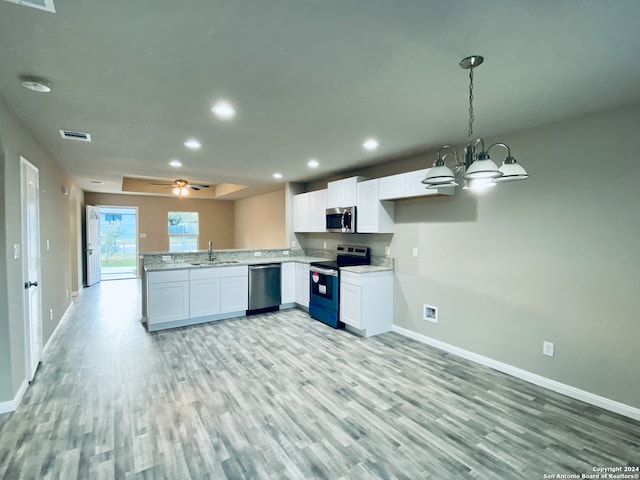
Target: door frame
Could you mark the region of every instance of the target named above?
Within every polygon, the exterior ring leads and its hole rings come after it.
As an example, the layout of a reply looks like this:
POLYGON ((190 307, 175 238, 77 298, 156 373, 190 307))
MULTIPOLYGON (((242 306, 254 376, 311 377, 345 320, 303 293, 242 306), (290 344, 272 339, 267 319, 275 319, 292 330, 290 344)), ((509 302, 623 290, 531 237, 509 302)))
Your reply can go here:
POLYGON ((126 209, 135 210, 135 226, 136 232, 135 236, 136 262, 136 278, 140 278, 141 276, 140 251, 139 246, 140 233, 139 232, 139 210, 138 206, 119 205, 105 204, 94 205, 100 209, 105 208, 121 208, 126 209))
MULTIPOLYGON (((41 282, 41 251, 40 242, 39 169, 25 158, 20 156, 21 231, 22 259, 22 285, 32 281, 41 282), (32 225, 35 231, 31 231, 29 223, 29 214, 27 190, 25 186, 27 169, 32 169, 35 173, 36 184, 35 189, 36 194, 34 211, 36 218, 32 225), (30 261, 36 271, 36 280, 29 277, 30 261), (32 257, 29 242, 30 237, 33 241, 33 245, 35 249, 35 259, 32 257)), ((25 376, 28 382, 32 381, 43 354, 43 344, 42 299, 40 286, 35 286, 35 291, 32 292, 31 287, 23 289, 23 303, 25 358, 25 376), (31 295, 35 295, 37 313, 33 311, 31 301, 31 295), (36 351, 32 347, 35 339, 36 351)))
POLYGON ((86 219, 85 230, 85 243, 84 247, 86 270, 86 287, 89 287, 101 281, 100 264, 100 219, 99 217, 100 207, 87 204, 85 207, 85 215, 86 219), (97 245, 92 245, 91 240, 91 233, 92 229, 91 224, 91 212, 95 210, 97 211, 97 229, 98 234, 97 245), (94 257, 93 252, 97 252, 98 262, 97 260, 98 271, 90 275, 92 271, 92 261, 94 257))

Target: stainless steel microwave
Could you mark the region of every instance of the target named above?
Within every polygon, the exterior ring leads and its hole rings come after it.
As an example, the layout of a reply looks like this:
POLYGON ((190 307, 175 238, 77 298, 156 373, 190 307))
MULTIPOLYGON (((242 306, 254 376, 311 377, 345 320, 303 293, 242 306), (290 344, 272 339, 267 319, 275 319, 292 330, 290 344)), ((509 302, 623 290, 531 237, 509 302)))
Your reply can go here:
POLYGON ((347 233, 356 233, 356 206, 351 207, 339 207, 326 209, 326 229, 328 232, 347 233))

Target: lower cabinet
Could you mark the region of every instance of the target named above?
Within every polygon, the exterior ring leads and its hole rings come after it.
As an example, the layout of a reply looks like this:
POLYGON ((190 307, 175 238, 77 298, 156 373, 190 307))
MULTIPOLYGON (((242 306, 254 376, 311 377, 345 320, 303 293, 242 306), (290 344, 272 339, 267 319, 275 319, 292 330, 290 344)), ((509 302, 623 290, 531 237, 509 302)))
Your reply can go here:
POLYGON ((207 321, 244 315, 248 307, 248 266, 236 266, 147 272, 146 306, 147 326, 150 331, 187 325, 207 321))
POLYGON ((295 281, 296 285, 295 290, 295 302, 303 307, 308 308, 309 304, 310 288, 309 267, 309 263, 295 262, 295 281))
POLYGON ((281 305, 286 306, 293 306, 296 300, 296 267, 297 263, 291 262, 283 262, 281 265, 281 305))
POLYGON ((371 336, 390 331, 393 324, 393 271, 384 271, 364 273, 355 273, 342 270, 340 274, 340 321, 355 329, 364 336, 371 336))
POLYGON ((171 270, 169 271, 148 272, 147 277, 147 318, 149 326, 170 322, 183 320, 189 318, 189 291, 190 287, 188 270, 171 270))

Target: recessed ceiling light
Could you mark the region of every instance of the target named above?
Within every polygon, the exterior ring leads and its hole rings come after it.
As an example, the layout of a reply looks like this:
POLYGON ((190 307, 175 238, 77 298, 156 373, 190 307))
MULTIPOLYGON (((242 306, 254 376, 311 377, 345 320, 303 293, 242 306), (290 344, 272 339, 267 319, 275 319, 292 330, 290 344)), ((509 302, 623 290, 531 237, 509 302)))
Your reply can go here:
POLYGON ((173 159, 175 160, 171 160, 168 164, 172 167, 177 168, 182 166, 182 162, 179 160, 173 159))
POLYGON ((379 145, 379 142, 374 138, 369 138, 361 145, 367 150, 372 151, 377 149, 379 145))
POLYGON ((36 92, 43 93, 49 93, 51 90, 51 85, 50 81, 44 78, 30 75, 22 75, 18 78, 20 78, 23 87, 36 92))
POLYGON ((273 176, 274 179, 280 179, 284 176, 280 173, 274 173, 273 176))
POLYGON ((104 181, 98 180, 91 180, 90 183, 95 184, 104 184, 104 181))
POLYGON ((200 149, 201 145, 199 141, 193 138, 191 138, 184 142, 184 145, 188 148, 194 150, 200 149))
POLYGON ((314 159, 310 159, 307 164, 309 168, 316 168, 320 165, 319 164, 318 160, 314 159))
POLYGON ((217 117, 221 119, 226 120, 230 119, 234 117, 236 112, 234 106, 229 102, 225 100, 218 100, 213 106, 211 110, 217 117))

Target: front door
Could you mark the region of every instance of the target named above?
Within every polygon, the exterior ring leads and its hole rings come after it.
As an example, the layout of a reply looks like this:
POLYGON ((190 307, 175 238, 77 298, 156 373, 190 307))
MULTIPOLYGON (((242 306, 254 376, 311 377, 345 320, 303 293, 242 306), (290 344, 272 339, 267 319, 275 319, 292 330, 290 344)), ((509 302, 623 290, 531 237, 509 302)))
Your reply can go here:
POLYGON ((100 211, 99 207, 88 205, 86 207, 86 247, 85 251, 86 255, 87 275, 86 282, 87 286, 93 285, 101 280, 100 247, 100 211))
MULTIPOLYGON (((39 193, 39 173, 38 169, 21 156, 21 190, 23 269, 26 366, 27 380, 32 381, 42 357, 42 327, 40 281, 41 275, 40 254, 39 193)), ((13 254, 18 255, 19 251, 13 254)))

